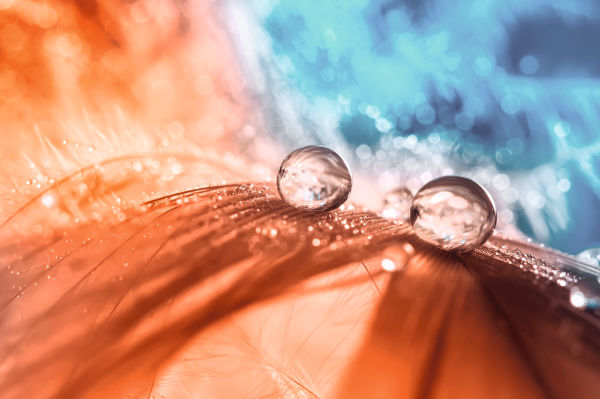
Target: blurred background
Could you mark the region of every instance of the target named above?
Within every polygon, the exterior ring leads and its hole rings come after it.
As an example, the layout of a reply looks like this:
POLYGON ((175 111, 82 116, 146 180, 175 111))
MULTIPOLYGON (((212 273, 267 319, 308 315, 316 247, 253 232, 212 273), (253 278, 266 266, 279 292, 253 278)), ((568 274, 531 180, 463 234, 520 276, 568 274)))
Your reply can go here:
POLYGON ((472 177, 492 191, 499 206, 501 223, 514 224, 529 237, 572 254, 600 243, 600 193, 600 134, 600 49, 596 41, 600 34, 600 5, 597 1, 555 2, 540 0, 475 1, 397 0, 307 1, 283 1, 230 2, 229 24, 248 73, 264 98, 262 107, 270 116, 269 132, 276 138, 299 144, 317 140, 327 144, 345 142, 360 173, 376 179, 380 189, 385 190, 404 184, 414 191, 434 176, 454 173, 472 177))
POLYGON ((499 208, 500 229, 515 226, 528 237, 574 255, 587 248, 600 246, 600 178, 600 136, 597 131, 600 117, 600 4, 595 0, 556 2, 537 0, 444 1, 440 0, 299 0, 84 0, 58 1, 0 0, 0 153, 5 191, 1 193, 5 211, 18 205, 17 194, 30 195, 80 166, 126 153, 195 146, 206 151, 231 154, 275 172, 285 153, 301 145, 324 144, 343 154, 353 168, 355 200, 377 210, 384 192, 403 185, 416 192, 422 184, 440 175, 457 174, 473 178, 491 191, 499 208))

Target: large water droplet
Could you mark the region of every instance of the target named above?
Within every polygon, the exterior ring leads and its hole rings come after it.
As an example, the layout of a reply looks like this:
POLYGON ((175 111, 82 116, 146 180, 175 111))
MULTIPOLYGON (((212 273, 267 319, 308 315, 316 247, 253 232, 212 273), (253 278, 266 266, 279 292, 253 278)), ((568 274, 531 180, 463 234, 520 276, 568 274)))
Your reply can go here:
POLYGON ((277 187, 282 199, 291 206, 305 210, 322 211, 335 209, 345 202, 351 192, 352 182, 350 172, 342 158, 336 153, 328 148, 317 146, 307 146, 291 152, 283 161, 277 177, 277 187))
POLYGON ((447 251, 467 252, 484 243, 492 233, 495 227, 497 218, 494 202, 488 192, 480 185, 469 179, 456 176, 445 176, 431 181, 422 187, 414 197, 410 212, 410 220, 416 235, 423 240, 447 251))
POLYGON ((576 256, 578 260, 589 265, 594 266, 600 266, 600 248, 591 248, 581 252, 576 256))
POLYGON ((412 192, 406 188, 399 188, 385 194, 384 205, 381 212, 381 216, 385 218, 397 220, 403 223, 408 222, 410 210, 413 198, 412 192))
POLYGON ((596 280, 587 279, 579 282, 570 289, 570 303, 575 307, 581 309, 600 309, 600 284, 596 280))

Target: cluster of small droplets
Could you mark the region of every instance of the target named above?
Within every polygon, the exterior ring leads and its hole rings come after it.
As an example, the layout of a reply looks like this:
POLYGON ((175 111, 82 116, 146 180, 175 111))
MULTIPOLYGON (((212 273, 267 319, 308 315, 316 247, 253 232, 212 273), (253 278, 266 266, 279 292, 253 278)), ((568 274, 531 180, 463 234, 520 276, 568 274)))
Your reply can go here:
POLYGON ((545 260, 530 253, 527 253, 517 248, 510 248, 504 244, 498 245, 493 243, 481 247, 480 251, 489 255, 496 259, 500 259, 512 266, 517 268, 524 272, 532 274, 535 280, 544 280, 562 287, 572 287, 579 279, 575 274, 556 265, 552 265, 545 260))
MULTIPOLYGON (((281 217, 273 218, 271 213, 267 219, 269 223, 256 226, 254 232, 254 236, 250 238, 251 251, 257 254, 267 251, 271 248, 281 248, 281 246, 290 246, 294 243, 308 246, 321 251, 335 251, 346 246, 359 246, 368 245, 374 235, 367 234, 367 229, 374 228, 371 213, 357 211, 350 214, 334 211, 308 217, 304 214, 286 207, 280 208, 281 217), (292 236, 294 240, 289 240, 292 236)), ((353 205, 342 206, 340 210, 356 210, 353 205)), ((262 200, 266 201, 266 192, 262 194, 255 193, 262 200)), ((262 212, 263 208, 258 208, 256 212, 262 212)), ((278 203, 271 205, 281 207, 278 203)))
POLYGON ((88 152, 94 152, 97 148, 93 145, 77 142, 70 141, 66 139, 63 139, 61 143, 65 146, 71 146, 79 150, 79 149, 83 149, 88 152))

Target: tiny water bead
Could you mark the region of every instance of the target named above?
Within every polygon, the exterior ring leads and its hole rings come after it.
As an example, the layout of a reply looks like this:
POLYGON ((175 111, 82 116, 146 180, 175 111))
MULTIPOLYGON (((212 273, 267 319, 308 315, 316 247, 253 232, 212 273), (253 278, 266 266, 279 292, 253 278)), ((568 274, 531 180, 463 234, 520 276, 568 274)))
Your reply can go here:
POLYGON ((277 178, 277 187, 281 197, 286 203, 298 209, 316 211, 325 211, 335 209, 346 201, 350 193, 352 185, 351 174, 344 160, 336 153, 328 148, 317 146, 307 146, 291 152, 282 163, 277 178))
POLYGON ((381 216, 387 219, 397 220, 403 223, 408 222, 410 210, 413 198, 412 192, 406 188, 399 188, 385 194, 384 201, 384 205, 381 212, 381 216))
POLYGON ((422 187, 414 197, 410 211, 410 221, 416 235, 423 240, 440 248, 448 251, 467 252, 483 244, 492 233, 496 225, 497 217, 494 203, 488 192, 480 185, 469 179, 456 176, 445 176, 433 180, 422 187))
POLYGON ((570 295, 569 297, 571 305, 580 309, 600 309, 600 284, 597 280, 589 279, 584 279, 573 286, 570 290, 570 295))

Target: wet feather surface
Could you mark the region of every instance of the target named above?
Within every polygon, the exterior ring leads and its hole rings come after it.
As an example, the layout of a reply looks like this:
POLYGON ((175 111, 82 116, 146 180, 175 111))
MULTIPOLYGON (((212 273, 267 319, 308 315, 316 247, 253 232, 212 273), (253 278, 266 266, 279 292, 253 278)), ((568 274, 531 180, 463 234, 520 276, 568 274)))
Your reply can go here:
MULTIPOLYGON (((568 306, 568 289, 524 269, 515 261, 514 243, 498 238, 473 253, 459 256, 439 251, 419 241, 403 226, 353 208, 316 215, 295 210, 280 201, 271 185, 247 184, 204 188, 170 196, 127 209, 124 221, 82 223, 77 227, 43 232, 43 242, 15 235, 10 222, 4 226, 2 317, 2 362, 1 387, 8 397, 94 397, 100 394, 134 397, 171 391, 168 375, 184 354, 215 340, 221 342, 193 360, 198 369, 209 367, 216 357, 234 371, 238 394, 252 379, 290 397, 401 397, 411 398, 468 397, 592 397, 599 387, 599 324, 597 315, 568 306), (379 266, 385 249, 408 243, 413 250, 396 271, 390 273, 379 266), (243 341, 257 355, 268 351, 257 370, 244 369, 243 341), (270 329, 290 338, 277 350, 263 342, 270 329), (261 329, 255 321, 278 309, 282 327, 272 320, 261 329), (236 332, 229 346, 220 341, 219 329, 236 332), (265 364, 266 358, 281 365, 277 379, 265 364), (292 307, 299 302, 310 308, 309 315, 292 307), (300 347, 301 360, 289 355, 300 347), (328 378, 324 379, 318 370, 328 370, 328 378), (33 381, 46 381, 43 389, 33 381), (337 338, 325 340, 334 330, 337 338), (291 335, 288 327, 299 326, 291 335), (345 319, 341 326, 333 320, 345 319)), ((197 374, 187 388, 190 396, 199 389, 211 398, 226 388, 218 377, 207 378, 197 374)), ((564 272, 569 284, 578 278, 574 273, 564 272)), ((532 259, 553 253, 540 248, 532 259)), ((563 271, 546 261, 547 270, 563 271)), ((262 397, 254 391, 248 390, 248 397, 262 397)))

